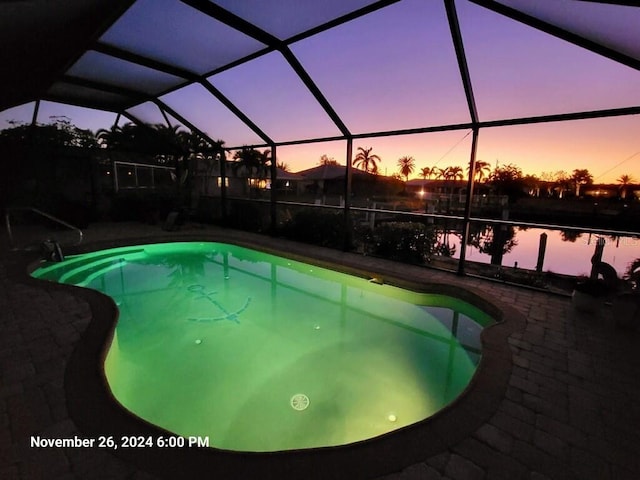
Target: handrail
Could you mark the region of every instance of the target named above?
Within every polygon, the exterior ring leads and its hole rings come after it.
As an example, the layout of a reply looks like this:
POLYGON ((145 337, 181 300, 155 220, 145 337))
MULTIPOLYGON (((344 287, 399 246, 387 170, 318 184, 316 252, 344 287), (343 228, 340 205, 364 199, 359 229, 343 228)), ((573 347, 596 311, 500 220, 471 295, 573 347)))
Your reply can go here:
POLYGON ((73 243, 72 246, 78 246, 83 240, 83 232, 78 228, 52 215, 33 207, 6 207, 5 222, 10 244, 12 248, 16 248, 14 242, 13 233, 11 228, 10 215, 11 211, 30 211, 66 227, 78 233, 78 238, 77 242, 73 243))

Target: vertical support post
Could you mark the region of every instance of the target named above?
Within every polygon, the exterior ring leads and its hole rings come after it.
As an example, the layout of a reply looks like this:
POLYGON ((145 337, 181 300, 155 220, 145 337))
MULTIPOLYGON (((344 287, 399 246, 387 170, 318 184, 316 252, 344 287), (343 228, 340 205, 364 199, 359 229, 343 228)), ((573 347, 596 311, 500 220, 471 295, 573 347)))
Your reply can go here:
POLYGON ((541 274, 545 255, 546 250, 547 240, 548 235, 544 232, 540 235, 538 255, 536 267, 536 272, 541 274))
POLYGON ((352 243, 352 236, 350 216, 351 191, 352 175, 352 160, 353 138, 347 138, 346 159, 346 167, 344 189, 344 205, 343 209, 344 225, 344 250, 347 251, 351 249, 352 243))
POLYGON ((473 131, 472 142, 469 166, 469 175, 467 185, 467 194, 465 202, 463 226, 462 233, 460 257, 459 258, 457 274, 461 276, 465 275, 465 268, 466 248, 468 241, 470 226, 471 209, 474 183, 477 147, 479 131, 478 127, 474 126, 473 131))
POLYGON ((226 151, 223 151, 218 154, 217 155, 219 163, 220 181, 220 197, 221 217, 224 224, 226 224, 227 218, 227 199, 226 182, 227 178, 226 173, 226 151))
POLYGON ((39 111, 40 104, 40 100, 36 100, 32 117, 31 125, 34 126, 36 125, 39 111))
POLYGON ((271 144, 271 154, 270 175, 271 179, 270 192, 270 231, 271 235, 276 235, 277 231, 277 191, 276 187, 277 177, 277 167, 276 144, 271 144))
POLYGON ((113 162, 113 175, 114 187, 115 193, 118 193, 119 189, 118 174, 118 162, 114 161, 113 162))

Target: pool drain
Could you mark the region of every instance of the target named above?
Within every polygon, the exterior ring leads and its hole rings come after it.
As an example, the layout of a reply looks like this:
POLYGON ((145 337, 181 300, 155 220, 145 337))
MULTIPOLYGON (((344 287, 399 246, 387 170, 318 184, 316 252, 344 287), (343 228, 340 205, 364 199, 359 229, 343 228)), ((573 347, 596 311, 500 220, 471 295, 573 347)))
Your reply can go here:
POLYGON ((304 410, 308 408, 310 402, 308 397, 305 394, 299 393, 292 396, 290 400, 291 407, 296 410, 300 411, 304 410))

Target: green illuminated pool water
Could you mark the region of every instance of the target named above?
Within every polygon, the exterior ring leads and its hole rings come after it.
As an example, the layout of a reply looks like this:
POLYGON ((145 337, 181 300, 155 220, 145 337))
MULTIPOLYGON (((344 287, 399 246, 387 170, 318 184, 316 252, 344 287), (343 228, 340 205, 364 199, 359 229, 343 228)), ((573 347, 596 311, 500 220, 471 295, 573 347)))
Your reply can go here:
POLYGON ((113 297, 121 312, 104 367, 112 393, 124 407, 145 420, 183 436, 207 436, 212 447, 245 451, 273 451, 339 445, 374 437, 427 418, 451 402, 466 388, 480 359, 480 331, 494 320, 477 308, 453 297, 412 292, 228 244, 199 242, 149 245, 113 249, 72 257, 61 263, 46 265, 32 273, 35 277, 93 288, 113 297))

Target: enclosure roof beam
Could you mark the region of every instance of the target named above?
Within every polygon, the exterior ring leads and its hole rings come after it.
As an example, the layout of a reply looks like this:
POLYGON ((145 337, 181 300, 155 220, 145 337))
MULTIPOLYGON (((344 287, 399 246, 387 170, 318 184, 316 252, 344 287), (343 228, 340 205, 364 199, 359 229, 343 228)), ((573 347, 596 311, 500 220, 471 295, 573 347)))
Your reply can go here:
POLYGON ((472 84, 467 61, 464 49, 464 43, 462 37, 454 0, 445 0, 445 6, 449 25, 456 54, 457 61, 459 68, 469 111, 472 123, 477 126, 478 121, 478 117, 476 104, 473 92, 472 84))
POLYGON ((563 29, 545 21, 493 0, 469 0, 472 2, 500 14, 554 36, 591 51, 605 57, 640 71, 640 60, 639 60, 573 33, 563 29))
POLYGON ((96 42, 91 49, 100 53, 133 63, 162 72, 191 81, 197 81, 202 77, 187 70, 139 55, 129 51, 110 45, 104 43, 96 42))
POLYGON ((561 121, 570 121, 611 117, 640 114, 640 106, 629 107, 580 112, 529 117, 523 117, 510 119, 490 121, 479 121, 478 126, 482 128, 541 123, 561 121))
POLYGON ((277 50, 281 53, 298 76, 340 131, 344 136, 349 137, 351 134, 342 120, 329 102, 290 50, 285 42, 281 40, 244 19, 239 17, 223 8, 206 0, 180 0, 184 3, 266 45, 277 50))
POLYGON ((204 80, 200 82, 203 87, 233 113, 266 143, 274 143, 272 139, 265 133, 241 110, 223 94, 208 81, 204 80))
MULTIPOLYGON (((275 142, 278 146, 298 145, 304 144, 346 140, 347 138, 360 139, 418 134, 460 130, 470 130, 476 128, 484 128, 519 125, 564 121, 571 121, 612 117, 640 114, 640 106, 630 107, 550 115, 529 117, 522 117, 502 120, 486 121, 480 121, 475 125, 471 123, 454 124, 439 126, 405 129, 353 134, 349 137, 344 136, 319 137, 310 139, 275 142)), ((267 145, 254 145, 262 147, 267 145)))
POLYGON ((106 83, 93 80, 90 80, 67 74, 61 77, 62 82, 89 88, 119 95, 129 98, 132 106, 142 102, 152 100, 154 96, 139 91, 106 83))
POLYGON ((156 97, 153 101, 160 109, 162 111, 167 112, 183 124, 193 132, 197 134, 212 145, 218 143, 208 135, 201 130, 196 127, 190 122, 174 110, 156 97))

